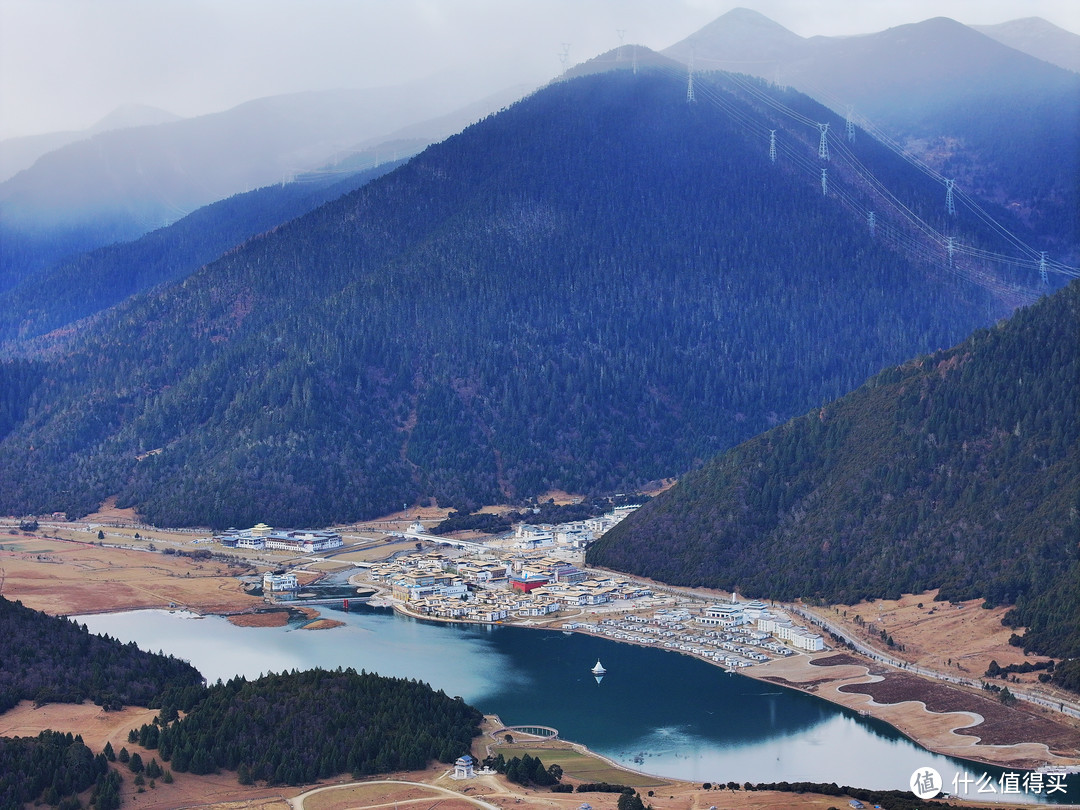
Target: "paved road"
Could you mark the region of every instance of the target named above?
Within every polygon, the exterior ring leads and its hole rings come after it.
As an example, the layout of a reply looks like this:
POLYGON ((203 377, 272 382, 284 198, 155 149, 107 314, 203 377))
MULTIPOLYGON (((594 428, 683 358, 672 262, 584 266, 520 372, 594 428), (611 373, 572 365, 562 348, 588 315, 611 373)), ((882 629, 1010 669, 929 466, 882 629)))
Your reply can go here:
MULTIPOLYGON (((890 656, 865 644, 851 635, 839 625, 798 606, 790 605, 783 605, 784 609, 800 616, 809 622, 822 628, 850 644, 853 649, 871 659, 895 668, 940 681, 982 689, 983 681, 944 673, 924 668, 890 656)), ((1057 700, 1033 692, 1019 685, 1010 683, 1008 687, 1017 699, 1032 703, 1080 719, 1080 702, 1057 700)))

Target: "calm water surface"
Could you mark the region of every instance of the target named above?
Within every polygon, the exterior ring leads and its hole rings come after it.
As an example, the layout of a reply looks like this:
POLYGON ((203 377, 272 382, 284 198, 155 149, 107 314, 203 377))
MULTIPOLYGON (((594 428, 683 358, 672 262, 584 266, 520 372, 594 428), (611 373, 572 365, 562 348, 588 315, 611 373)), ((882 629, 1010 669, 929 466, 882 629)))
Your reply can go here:
MULTIPOLYGON (((933 766, 948 784, 961 771, 977 776, 1000 771, 926 752, 884 724, 805 694, 732 674, 688 656, 581 635, 510 627, 451 625, 413 620, 386 610, 354 606, 352 613, 324 610, 324 615, 346 622, 346 627, 308 632, 294 625, 278 628, 239 628, 220 617, 196 618, 180 612, 142 611, 79 617, 91 630, 189 660, 210 681, 295 669, 350 667, 392 676, 416 678, 498 716, 507 724, 540 724, 558 727, 560 735, 639 771, 694 781, 729 782, 815 781, 906 791, 913 770, 933 766), (609 673, 598 686, 589 670, 599 657, 609 673)), ((1073 775, 1067 801, 1080 804, 1080 781, 1073 775)))

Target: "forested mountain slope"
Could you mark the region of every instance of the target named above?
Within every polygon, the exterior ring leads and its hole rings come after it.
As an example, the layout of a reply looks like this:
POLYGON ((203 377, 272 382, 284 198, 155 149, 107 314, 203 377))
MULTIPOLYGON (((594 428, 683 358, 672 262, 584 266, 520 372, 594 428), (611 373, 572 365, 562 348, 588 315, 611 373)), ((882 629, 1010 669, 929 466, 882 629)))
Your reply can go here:
POLYGON ((16 339, 20 345, 7 345, 8 350, 24 355, 28 350, 25 341, 66 326, 157 285, 178 280, 255 235, 264 232, 359 187, 396 167, 396 162, 364 171, 257 189, 205 206, 171 225, 152 232, 132 242, 104 247, 61 263, 16 285, 13 289, 0 292, 0 346, 16 339))
POLYGON ((1029 628, 1024 644, 1045 654, 1080 658, 1080 296, 1080 282, 1076 282, 989 330, 979 330, 958 346, 883 371, 855 392, 723 453, 636 512, 590 548, 587 562, 654 577, 668 583, 732 589, 754 596, 784 599, 815 597, 842 603, 938 588, 942 599, 984 598, 992 604, 1016 604, 1008 618, 1029 628))
POLYGON ((237 772, 241 785, 265 780, 271 784, 303 784, 349 772, 354 778, 387 772, 423 769, 433 760, 449 763, 469 752, 484 716, 478 709, 420 682, 339 668, 335 671, 314 670, 267 675, 251 681, 239 676, 207 688, 183 718, 157 726, 144 726, 139 735, 141 743, 154 750, 178 772, 215 773, 222 768, 237 772))
MULTIPOLYGON (((460 507, 560 489, 614 492, 689 469, 717 452, 853 388, 883 367, 956 342, 1003 308, 996 297, 945 267, 940 248, 923 263, 891 248, 807 174, 786 160, 769 161, 767 128, 779 126, 774 108, 717 75, 700 80, 730 101, 727 106, 686 102, 685 77, 644 69, 577 78, 551 86, 432 148, 383 178, 247 244, 180 282, 113 309, 68 353, 45 364, 0 369, 18 379, 25 397, 5 407, 13 426, 0 445, 0 510, 87 512, 112 493, 158 524, 323 524, 381 513, 429 496, 460 507)), ((851 149, 927 221, 943 218, 941 188, 866 136, 851 149)), ((843 122, 797 93, 782 100, 841 130, 843 122)), ((817 131, 791 135, 790 148, 817 155, 817 131)))

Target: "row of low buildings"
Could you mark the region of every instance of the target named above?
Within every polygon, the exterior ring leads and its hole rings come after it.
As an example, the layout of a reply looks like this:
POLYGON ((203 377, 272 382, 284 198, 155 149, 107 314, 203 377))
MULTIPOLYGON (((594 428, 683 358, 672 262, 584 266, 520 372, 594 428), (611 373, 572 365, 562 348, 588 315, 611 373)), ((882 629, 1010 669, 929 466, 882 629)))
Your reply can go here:
POLYGON ((343 541, 339 533, 329 530, 291 530, 275 529, 260 522, 254 527, 242 530, 230 529, 215 537, 221 544, 227 547, 255 550, 283 550, 298 553, 315 553, 339 548, 343 546, 343 541))
MULTIPOLYGON (((371 579, 390 585, 391 596, 405 605, 410 611, 435 617, 484 622, 498 622, 513 618, 534 618, 608 604, 618 600, 636 600, 652 596, 652 590, 644 584, 619 577, 594 577, 557 557, 517 552, 505 556, 471 555, 452 560, 442 554, 416 552, 370 568, 371 579)), ((785 614, 759 601, 734 601, 709 605, 702 610, 657 610, 651 617, 629 614, 620 622, 603 621, 595 627, 586 624, 579 628, 625 640, 690 651, 732 666, 743 666, 769 659, 768 652, 786 656, 793 648, 809 652, 825 649, 822 637, 794 624, 785 614)))
POLYGON ((513 538, 515 548, 523 550, 541 550, 554 547, 583 548, 598 538, 640 506, 638 505, 617 506, 610 512, 603 515, 579 521, 556 525, 542 525, 518 524, 515 528, 513 538))
POLYGON ((785 613, 771 609, 762 601, 739 602, 733 598, 732 602, 713 605, 706 608, 696 620, 699 625, 715 626, 729 630, 746 626, 756 627, 759 632, 775 638, 797 649, 809 652, 824 650, 824 641, 821 635, 810 631, 793 623, 785 613))
POLYGON ((617 599, 632 599, 651 595, 651 590, 644 586, 618 577, 590 578, 587 573, 555 557, 513 555, 503 558, 469 557, 453 561, 437 553, 416 553, 370 568, 369 575, 374 581, 389 584, 392 597, 407 606, 410 611, 442 618, 453 618, 471 621, 496 622, 515 617, 524 618, 545 616, 562 611, 607 603, 617 599))
POLYGON ((825 649, 820 637, 806 632, 778 634, 775 629, 795 626, 778 612, 760 602, 734 603, 708 606, 699 613, 683 608, 671 610, 659 609, 651 616, 628 614, 620 618, 608 618, 595 623, 575 622, 563 625, 565 629, 581 630, 628 642, 661 647, 695 655, 720 664, 730 669, 736 669, 767 661, 774 657, 792 655, 795 648, 810 651, 825 649))

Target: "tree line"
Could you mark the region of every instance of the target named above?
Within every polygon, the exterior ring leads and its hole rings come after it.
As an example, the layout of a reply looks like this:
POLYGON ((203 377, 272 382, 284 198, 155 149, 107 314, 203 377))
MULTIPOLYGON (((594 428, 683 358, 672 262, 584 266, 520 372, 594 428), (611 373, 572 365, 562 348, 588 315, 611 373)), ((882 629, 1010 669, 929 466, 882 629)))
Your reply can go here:
POLYGON ((32 700, 39 704, 54 703, 78 703, 89 699, 111 711, 129 704, 153 707, 166 689, 202 685, 202 676, 192 665, 172 656, 144 652, 133 643, 124 644, 110 637, 91 634, 84 625, 63 617, 53 617, 0 596, 0 713, 11 708, 21 700, 32 700))
POLYGON ((939 589, 939 600, 985 599, 987 606, 1012 605, 1005 622, 1029 628, 1016 642, 1026 649, 1060 658, 1080 658, 1080 414, 1075 385, 1080 375, 1080 284, 1076 281, 992 329, 980 330, 957 346, 883 371, 851 395, 814 410, 718 456, 615 527, 588 550, 587 561, 679 584, 715 587, 761 597, 789 600, 804 597, 846 603, 939 589))

